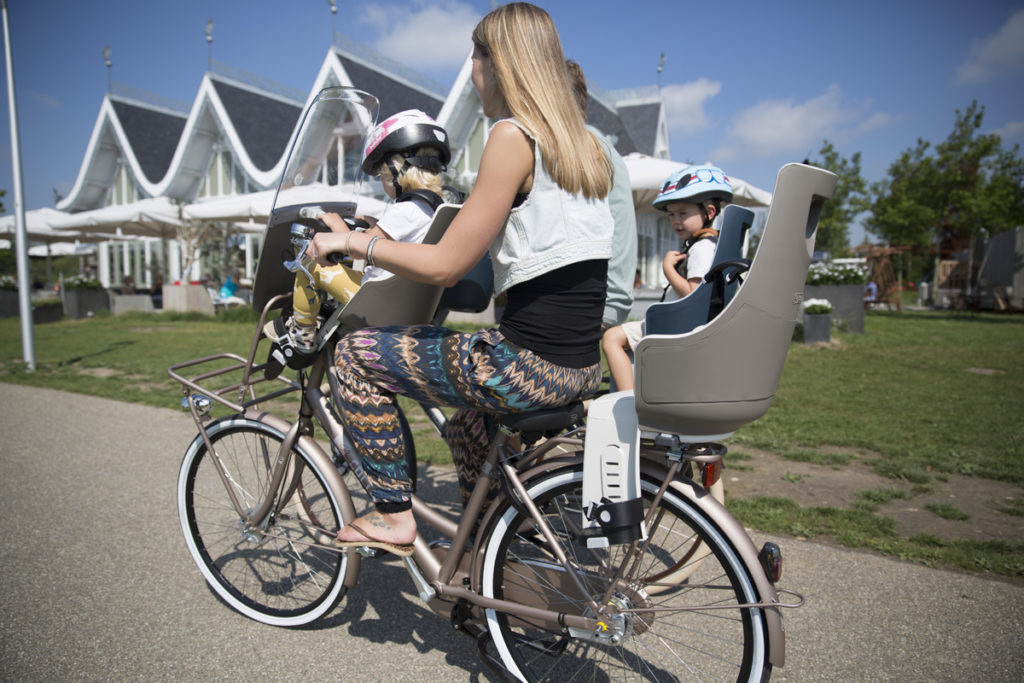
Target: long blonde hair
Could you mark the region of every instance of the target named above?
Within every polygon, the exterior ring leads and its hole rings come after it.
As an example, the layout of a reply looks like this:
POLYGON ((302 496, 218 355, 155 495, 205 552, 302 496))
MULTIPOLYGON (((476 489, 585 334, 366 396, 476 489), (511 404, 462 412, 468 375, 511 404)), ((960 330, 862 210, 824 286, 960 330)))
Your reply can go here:
POLYGON ((494 67, 497 83, 508 110, 536 139, 546 169, 560 188, 572 193, 581 193, 588 198, 605 198, 611 188, 612 168, 599 142, 585 127, 584 117, 574 98, 559 37, 553 22, 546 11, 530 3, 517 2, 504 5, 488 13, 473 30, 473 41, 483 54, 489 57, 494 67))

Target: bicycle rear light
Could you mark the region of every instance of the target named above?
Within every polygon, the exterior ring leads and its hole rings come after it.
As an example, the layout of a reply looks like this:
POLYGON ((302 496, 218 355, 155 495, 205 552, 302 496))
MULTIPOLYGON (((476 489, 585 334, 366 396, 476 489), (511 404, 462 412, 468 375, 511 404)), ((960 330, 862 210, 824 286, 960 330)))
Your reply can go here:
POLYGON ((770 581, 774 584, 781 578, 782 570, 782 556, 780 547, 776 544, 768 541, 764 545, 758 555, 758 557, 770 581))
POLYGON ((705 488, 709 488, 715 484, 720 478, 722 470, 722 460, 717 460, 717 461, 705 464, 702 469, 702 483, 705 488))

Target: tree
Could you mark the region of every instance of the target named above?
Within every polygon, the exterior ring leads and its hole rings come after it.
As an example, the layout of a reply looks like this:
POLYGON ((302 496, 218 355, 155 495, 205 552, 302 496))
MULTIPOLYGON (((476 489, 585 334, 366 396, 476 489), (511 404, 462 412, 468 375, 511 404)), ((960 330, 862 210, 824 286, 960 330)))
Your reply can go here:
POLYGON ((849 227, 855 217, 868 209, 867 182, 860 176, 860 152, 856 152, 848 161, 838 153, 831 142, 824 140, 820 153, 822 160, 810 163, 835 173, 838 177, 836 188, 831 199, 824 205, 819 223, 816 241, 816 248, 836 254, 849 251, 849 227))
MULTIPOLYGON (((994 134, 979 134, 985 109, 975 101, 964 111, 956 110, 953 130, 945 141, 935 146, 933 153, 929 153, 930 143, 919 139, 916 147, 905 151, 890 167, 888 178, 872 186, 874 200, 867 228, 893 245, 927 246, 935 243, 939 254, 968 247, 973 252, 978 234, 984 229, 990 236, 1024 223, 1024 165, 1018 145, 1009 150, 1003 149, 1000 137, 994 134)), ((970 287, 972 278, 969 271, 965 287, 970 287)))

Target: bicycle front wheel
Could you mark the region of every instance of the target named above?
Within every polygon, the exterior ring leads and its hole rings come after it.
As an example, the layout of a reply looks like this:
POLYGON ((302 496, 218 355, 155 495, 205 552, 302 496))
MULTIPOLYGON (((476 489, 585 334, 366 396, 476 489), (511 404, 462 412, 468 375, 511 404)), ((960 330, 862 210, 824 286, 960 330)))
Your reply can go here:
POLYGON ((186 452, 179 472, 177 496, 180 520, 189 552, 214 591, 235 610, 262 623, 292 627, 308 624, 330 612, 343 597, 348 556, 329 547, 334 531, 343 526, 339 503, 312 459, 298 445, 293 449, 282 485, 274 493, 273 509, 263 524, 248 526, 233 505, 227 486, 245 512, 253 512, 268 498, 271 476, 285 435, 267 424, 234 416, 212 423, 206 429, 215 454, 211 454, 199 435, 186 452))
MULTIPOLYGON (((581 591, 526 515, 510 505, 500 512, 486 545, 482 577, 483 594, 573 615, 595 616, 591 603, 611 607, 600 618, 608 627, 603 634, 583 633, 552 623, 487 610, 488 628, 506 667, 519 680, 687 680, 764 681, 770 676, 763 611, 739 605, 758 602, 753 580, 728 538, 694 505, 669 489, 660 502, 645 551, 638 557, 631 557, 619 575, 628 545, 588 549, 580 535, 582 514, 582 467, 555 472, 529 485, 528 493, 553 531, 583 587, 581 591)), ((642 496, 646 513, 658 489, 657 482, 642 480, 642 496)))

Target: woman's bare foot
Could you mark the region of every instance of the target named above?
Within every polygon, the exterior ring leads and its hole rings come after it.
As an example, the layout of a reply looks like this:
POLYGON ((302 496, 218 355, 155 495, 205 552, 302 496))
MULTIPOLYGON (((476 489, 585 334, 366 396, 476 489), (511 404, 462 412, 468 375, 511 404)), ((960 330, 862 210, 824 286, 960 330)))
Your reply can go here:
MULTIPOLYGON (((417 527, 414 516, 411 510, 390 514, 383 514, 375 510, 359 518, 353 523, 375 539, 381 541, 401 545, 411 544, 415 540, 417 527)), ((337 537, 340 541, 348 542, 365 540, 367 536, 347 525, 338 532, 337 537)))

